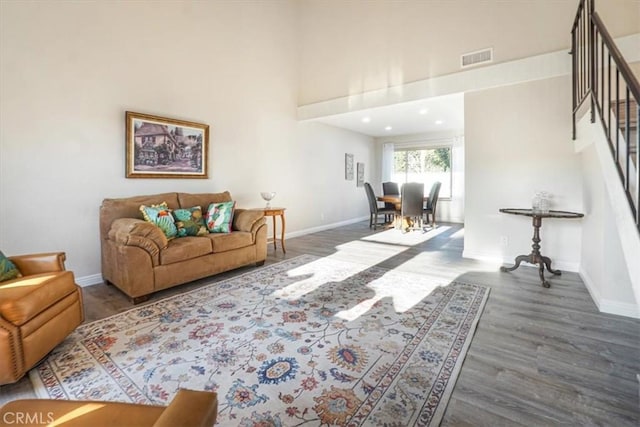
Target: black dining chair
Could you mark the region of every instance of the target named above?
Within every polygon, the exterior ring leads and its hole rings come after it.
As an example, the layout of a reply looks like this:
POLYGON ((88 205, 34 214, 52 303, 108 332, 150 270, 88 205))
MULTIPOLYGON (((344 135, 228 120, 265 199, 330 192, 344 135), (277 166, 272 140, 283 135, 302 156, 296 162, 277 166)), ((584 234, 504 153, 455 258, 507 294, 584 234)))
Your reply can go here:
POLYGON ((441 186, 441 182, 435 182, 432 186, 430 192, 428 200, 425 208, 423 212, 427 223, 429 222, 429 216, 431 216, 431 224, 432 228, 435 228, 436 224, 435 225, 436 208, 439 196, 441 186))
MULTIPOLYGON (((398 183, 394 182, 382 182, 383 195, 395 195, 400 196, 400 192, 399 188, 398 183)), ((386 209, 396 209, 395 203, 385 202, 384 204, 386 209)), ((386 219, 394 219, 392 218, 385 218, 386 219)))
POLYGON ((422 225, 424 202, 424 184, 422 183, 412 182, 403 184, 401 191, 401 216, 403 217, 403 221, 406 220, 413 224, 413 225, 406 229, 407 232, 409 228, 416 229, 422 229, 422 225))
POLYGON ((378 216, 381 215, 390 215, 395 215, 395 207, 391 209, 384 207, 379 207, 376 196, 370 183, 366 182, 364 184, 365 191, 368 199, 370 211, 370 219, 369 228, 376 229, 378 225, 383 225, 383 223, 378 223, 378 216))

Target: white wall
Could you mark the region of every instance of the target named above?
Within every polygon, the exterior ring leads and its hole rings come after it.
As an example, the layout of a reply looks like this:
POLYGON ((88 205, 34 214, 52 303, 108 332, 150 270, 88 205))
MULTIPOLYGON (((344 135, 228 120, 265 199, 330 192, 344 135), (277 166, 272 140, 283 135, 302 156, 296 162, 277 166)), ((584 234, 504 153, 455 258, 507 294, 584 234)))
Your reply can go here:
POLYGON ((591 123, 587 113, 578 124, 576 146, 580 153, 583 175, 583 189, 586 215, 583 222, 580 274, 599 309, 604 312, 640 318, 640 266, 638 262, 640 251, 640 238, 627 200, 614 164, 606 137, 598 116, 595 123, 591 123))
MULTIPOLYGON (((452 194, 451 198, 440 198, 438 202, 436 216, 438 221, 460 223, 464 223, 464 205, 465 193, 464 182, 465 160, 464 131, 461 129, 456 131, 397 136, 393 137, 376 138, 377 165, 381 169, 382 159, 382 147, 385 142, 391 142, 398 146, 406 145, 427 147, 433 146, 452 145, 452 194)), ((381 178, 374 183, 374 188, 382 189, 381 178)))
POLYGON ((79 277, 100 278, 98 211, 102 199, 170 191, 211 192, 230 190, 240 207, 261 206, 260 191, 277 191, 273 204, 287 206, 287 230, 292 232, 366 216, 369 211, 363 190, 344 180, 344 152, 351 152, 371 170, 375 155, 371 139, 354 133, 296 121, 297 70, 296 5, 293 1, 249 2, 0 2, 0 248, 8 254, 63 250, 67 252, 68 266, 79 277), (124 111, 128 110, 210 124, 209 180, 154 179, 125 179, 124 111))
MULTIPOLYGON (((494 63, 500 63, 560 50, 568 51, 570 43, 569 34, 579 0, 546 1, 536 0, 498 1, 459 0, 439 1, 424 1, 418 0, 390 1, 302 0, 300 9, 301 87, 298 100, 301 105, 377 90, 393 89, 411 82, 445 75, 460 71, 460 54, 490 47, 494 48, 494 63)), ((640 3, 636 0, 596 0, 596 7, 614 37, 640 32, 640 3)))
MULTIPOLYGON (((499 213, 499 208, 528 208, 536 190, 545 190, 553 194, 552 209, 583 212, 580 158, 573 151, 571 140, 570 102, 571 81, 565 76, 465 94, 465 143, 466 159, 465 182, 466 195, 465 206, 465 241, 464 256, 475 258, 487 258, 512 263, 516 255, 530 253, 533 230, 530 218, 499 213), (502 236, 507 239, 508 245, 501 244, 502 236)), ((551 258, 556 268, 578 271, 581 249, 581 220, 543 220, 541 232, 541 253, 551 258)))

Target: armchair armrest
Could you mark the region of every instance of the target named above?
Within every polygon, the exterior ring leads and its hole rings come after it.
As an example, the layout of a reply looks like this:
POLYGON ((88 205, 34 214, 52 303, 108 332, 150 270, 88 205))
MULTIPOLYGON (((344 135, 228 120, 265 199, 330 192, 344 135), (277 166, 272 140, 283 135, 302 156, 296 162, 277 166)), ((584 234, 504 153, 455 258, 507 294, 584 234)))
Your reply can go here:
POLYGON ((160 228, 148 222, 139 219, 129 218, 121 218, 114 220, 108 233, 108 238, 120 244, 128 246, 137 246, 147 251, 153 256, 158 255, 159 251, 168 245, 168 240, 160 228))
POLYGON ((238 231, 242 231, 255 233, 259 225, 265 222, 264 219, 264 211, 258 210, 236 209, 234 212, 233 225, 233 229, 238 231))
POLYGON ((64 261, 66 260, 66 254, 63 252, 49 252, 51 253, 28 254, 8 257, 16 266, 22 275, 25 276, 43 273, 56 272, 65 271, 64 261))
POLYGON ((153 425, 153 427, 172 427, 181 425, 186 426, 198 426, 206 427, 212 426, 216 423, 218 402, 216 393, 212 392, 187 390, 188 389, 179 389, 177 394, 153 425))

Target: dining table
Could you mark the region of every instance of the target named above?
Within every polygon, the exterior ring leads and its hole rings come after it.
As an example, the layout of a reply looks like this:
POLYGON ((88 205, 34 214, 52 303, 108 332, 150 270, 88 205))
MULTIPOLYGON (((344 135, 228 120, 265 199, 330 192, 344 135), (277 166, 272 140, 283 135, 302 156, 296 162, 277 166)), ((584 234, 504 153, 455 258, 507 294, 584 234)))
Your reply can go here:
MULTIPOLYGON (((391 203, 395 205, 395 209, 397 212, 394 218, 393 227, 397 229, 401 229, 405 230, 413 227, 413 222, 410 217, 402 217, 400 213, 401 211, 402 202, 401 195, 383 195, 375 197, 379 201, 387 203, 391 203)), ((430 198, 428 196, 424 196, 423 200, 426 204, 430 198)))
MULTIPOLYGON (((395 206, 396 210, 400 211, 401 209, 401 195, 383 195, 381 196, 377 196, 377 200, 382 202, 395 204, 395 206)), ((429 197, 425 195, 423 199, 425 203, 427 202, 429 198, 429 197)))

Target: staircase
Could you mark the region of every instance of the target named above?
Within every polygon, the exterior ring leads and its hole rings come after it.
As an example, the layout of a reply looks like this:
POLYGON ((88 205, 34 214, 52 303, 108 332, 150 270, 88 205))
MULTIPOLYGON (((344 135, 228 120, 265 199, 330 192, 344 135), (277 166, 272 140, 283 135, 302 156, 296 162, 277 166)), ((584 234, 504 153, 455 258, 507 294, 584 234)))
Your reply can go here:
POLYGON ((640 134, 638 130, 639 115, 640 85, 594 8, 594 0, 580 0, 572 31, 573 135, 576 150, 582 152, 584 196, 587 213, 583 222, 581 266, 579 273, 600 311, 621 315, 640 318, 640 204, 640 134))
POLYGON ((573 103, 573 139, 576 140, 576 124, 583 106, 586 102, 590 102, 591 123, 595 122, 596 111, 606 135, 611 153, 635 222, 636 228, 640 234, 640 161, 638 148, 640 144, 640 135, 638 131, 640 90, 640 84, 615 44, 611 36, 594 8, 594 0, 581 0, 572 29, 572 51, 573 103))

